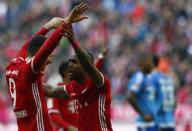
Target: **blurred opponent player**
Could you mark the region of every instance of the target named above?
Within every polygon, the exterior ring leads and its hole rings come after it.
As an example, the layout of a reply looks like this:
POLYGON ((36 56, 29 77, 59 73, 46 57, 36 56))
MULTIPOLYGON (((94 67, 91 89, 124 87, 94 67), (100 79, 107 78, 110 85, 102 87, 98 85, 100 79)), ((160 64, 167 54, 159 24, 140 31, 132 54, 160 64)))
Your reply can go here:
POLYGON ((79 124, 78 131, 112 131, 110 110, 111 100, 111 90, 110 83, 106 76, 103 75, 94 65, 94 60, 91 54, 87 52, 83 49, 80 47, 79 43, 76 42, 74 37, 72 27, 70 26, 66 26, 66 30, 64 34, 64 36, 66 36, 73 47, 76 55, 71 56, 69 60, 69 74, 71 82, 70 83, 65 89, 69 96, 74 99, 78 99, 79 104, 77 109, 79 114, 79 124))
POLYGON ((75 8, 65 20, 58 18, 53 19, 49 22, 38 32, 30 39, 26 42, 18 53, 15 59, 10 62, 6 69, 6 74, 7 82, 12 100, 14 112, 15 112, 17 119, 18 131, 51 131, 53 130, 50 123, 46 105, 42 88, 42 83, 41 79, 42 73, 40 73, 44 70, 45 66, 51 62, 52 56, 51 54, 58 44, 62 36, 62 33, 65 29, 65 23, 70 24, 74 22, 81 21, 87 17, 80 15, 88 8, 88 4, 81 4, 75 7, 75 8), (47 40, 44 35, 52 28, 57 28, 51 35, 47 40))
POLYGON ((151 76, 153 68, 153 63, 152 59, 150 55, 143 54, 139 56, 138 62, 140 70, 141 71, 138 71, 133 75, 128 84, 128 98, 129 102, 133 107, 139 114, 139 116, 136 123, 138 128, 138 131, 144 131, 142 130, 149 131, 157 131, 158 129, 156 123, 156 116, 158 108, 160 104, 161 96, 160 92, 154 84, 152 76, 151 76))
POLYGON ((153 78, 158 82, 157 84, 158 86, 161 90, 162 96, 161 104, 159 109, 157 113, 157 122, 159 129, 159 131, 175 131, 175 119, 174 115, 175 109, 175 88, 174 81, 170 75, 168 70, 158 70, 157 68, 159 64, 159 57, 154 55, 153 58, 154 64, 156 68, 156 71, 154 71, 154 74, 156 74, 156 78, 153 78))

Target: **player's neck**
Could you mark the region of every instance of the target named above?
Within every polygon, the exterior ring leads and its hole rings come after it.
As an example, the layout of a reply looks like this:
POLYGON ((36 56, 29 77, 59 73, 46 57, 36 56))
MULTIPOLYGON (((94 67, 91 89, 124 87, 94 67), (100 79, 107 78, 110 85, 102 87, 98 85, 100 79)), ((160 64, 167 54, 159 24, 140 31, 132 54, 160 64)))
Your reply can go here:
POLYGON ((71 81, 67 79, 63 79, 63 83, 66 84, 67 84, 71 81))
POLYGON ((80 84, 87 80, 87 77, 85 76, 83 76, 77 80, 76 81, 80 84))

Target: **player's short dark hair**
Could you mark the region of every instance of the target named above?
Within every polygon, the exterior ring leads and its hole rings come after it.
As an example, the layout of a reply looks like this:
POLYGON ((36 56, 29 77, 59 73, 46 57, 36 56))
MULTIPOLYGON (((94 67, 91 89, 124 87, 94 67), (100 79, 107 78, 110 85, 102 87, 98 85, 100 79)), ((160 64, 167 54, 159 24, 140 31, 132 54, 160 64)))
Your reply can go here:
POLYGON ((47 38, 45 36, 41 35, 36 35, 38 36, 34 36, 31 40, 28 47, 28 55, 33 55, 31 56, 35 55, 35 54, 43 44, 47 38))
POLYGON ((67 72, 68 68, 68 62, 64 61, 66 62, 62 62, 59 67, 58 70, 59 74, 63 77, 65 76, 63 75, 67 72))
POLYGON ((152 54, 152 60, 155 67, 157 67, 159 64, 159 56, 158 56, 154 54, 153 56, 152 54))
POLYGON ((137 62, 140 63, 145 63, 146 61, 147 60, 152 59, 150 54, 146 53, 140 53, 137 58, 137 62))

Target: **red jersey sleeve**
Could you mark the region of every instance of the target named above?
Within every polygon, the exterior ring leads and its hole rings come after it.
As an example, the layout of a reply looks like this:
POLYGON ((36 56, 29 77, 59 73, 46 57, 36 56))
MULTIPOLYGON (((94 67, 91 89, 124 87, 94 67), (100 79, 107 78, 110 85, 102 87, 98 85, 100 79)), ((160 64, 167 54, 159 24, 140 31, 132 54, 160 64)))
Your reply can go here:
POLYGON ((62 118, 60 113, 58 99, 54 98, 49 98, 47 104, 49 115, 51 119, 57 126, 67 128, 70 124, 62 118))
POLYGON ((48 98, 47 103, 48 110, 49 114, 58 113, 59 113, 59 109, 58 100, 54 98, 48 98))
POLYGON ((95 86, 93 82, 91 81, 93 80, 90 80, 87 82, 86 87, 90 88, 94 88, 100 92, 104 93, 105 94, 110 94, 111 91, 110 86, 111 88, 110 83, 110 82, 108 78, 104 75, 101 73, 103 78, 103 83, 102 87, 99 87, 95 86))
POLYGON ((102 58, 98 58, 95 64, 96 68, 97 67, 100 71, 103 66, 104 64, 104 59, 102 58))
POLYGON ((54 31, 51 35, 44 43, 33 58, 32 59, 31 66, 34 73, 36 73, 40 71, 41 69, 41 68, 48 57, 56 47, 59 43, 60 39, 62 38, 62 34, 61 34, 63 30, 64 26, 64 24, 61 25, 63 26, 61 26, 54 31))
POLYGON ((41 28, 41 29, 28 39, 21 48, 18 52, 16 56, 17 57, 21 57, 25 59, 27 55, 27 49, 30 42, 33 37, 37 35, 46 35, 47 34, 49 30, 44 28, 41 28))
POLYGON ((60 114, 57 114, 53 113, 55 114, 50 114, 50 117, 53 122, 60 127, 62 127, 67 128, 70 124, 62 118, 60 114))

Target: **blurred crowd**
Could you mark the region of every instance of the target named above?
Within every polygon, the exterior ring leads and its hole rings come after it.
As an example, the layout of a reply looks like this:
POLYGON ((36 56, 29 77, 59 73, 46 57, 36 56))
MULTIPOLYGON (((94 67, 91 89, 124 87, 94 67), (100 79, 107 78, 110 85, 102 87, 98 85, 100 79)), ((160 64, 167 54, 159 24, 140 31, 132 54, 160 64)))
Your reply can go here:
MULTIPOLYGON (((113 100, 114 103, 123 103, 127 100, 125 98, 127 87, 127 82, 134 71, 137 70, 137 66, 136 61, 139 54, 144 52, 154 54, 166 58, 169 70, 173 72, 177 90, 176 94, 177 98, 177 104, 181 103, 185 104, 192 105, 192 33, 192 0, 83 0, 12 0, 0 0, 0 84, 0 104, 10 105, 9 99, 7 99, 7 89, 4 74, 5 67, 9 61, 13 58, 18 50, 29 37, 48 20, 56 16, 61 17, 65 17, 71 9, 73 7, 78 3, 83 1, 89 3, 90 7, 86 14, 89 16, 89 19, 74 25, 76 35, 82 46, 90 51, 94 54, 95 58, 103 45, 107 46, 109 49, 109 53, 106 59, 104 71, 108 74, 111 80, 113 100)), ((53 63, 46 72, 46 79, 49 79, 50 76, 57 73, 57 68, 61 61, 68 59, 71 49, 66 39, 63 39, 60 45, 56 50, 56 55, 53 63)), ((0 115, 2 111, 0 105, 0 115)), ((7 121, 0 119, 0 121, 7 121)))

